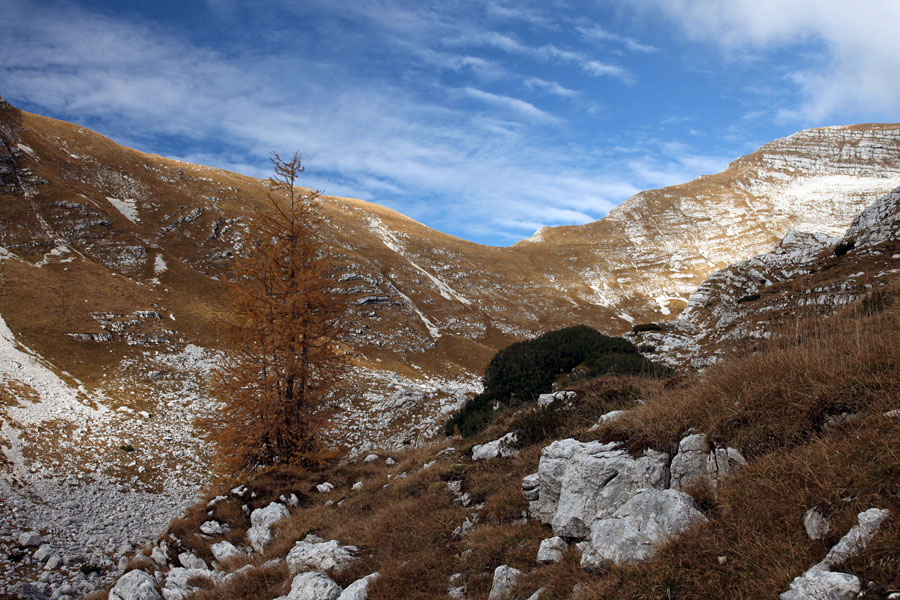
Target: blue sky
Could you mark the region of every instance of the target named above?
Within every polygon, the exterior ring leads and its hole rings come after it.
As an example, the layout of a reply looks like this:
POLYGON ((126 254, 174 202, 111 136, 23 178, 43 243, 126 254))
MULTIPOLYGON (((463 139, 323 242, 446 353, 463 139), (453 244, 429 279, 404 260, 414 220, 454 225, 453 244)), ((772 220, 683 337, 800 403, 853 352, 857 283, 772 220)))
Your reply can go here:
POLYGON ((304 184, 334 195, 351 196, 387 205, 439 230, 480 243, 506 246, 532 234, 540 226, 591 222, 637 191, 678 183, 722 170, 728 162, 771 140, 811 126, 900 120, 900 3, 895 0, 706 0, 508 1, 278 0, 251 3, 240 0, 134 0, 129 2, 0 0, 5 23, 0 29, 0 94, 21 108, 81 124, 137 149, 263 177, 269 174, 268 152, 302 151, 307 170, 304 184))

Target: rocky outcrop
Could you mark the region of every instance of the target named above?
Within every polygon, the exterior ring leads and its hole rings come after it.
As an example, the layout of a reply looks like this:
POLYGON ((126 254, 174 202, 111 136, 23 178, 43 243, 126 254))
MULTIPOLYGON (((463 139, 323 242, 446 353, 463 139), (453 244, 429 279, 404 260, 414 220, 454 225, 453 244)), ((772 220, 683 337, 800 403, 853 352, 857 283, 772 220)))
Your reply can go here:
POLYGON ((615 444, 583 443, 568 439, 555 442, 542 451, 539 467, 540 489, 540 514, 542 522, 551 525, 555 534, 559 536, 581 538, 588 537, 593 519, 609 516, 639 490, 650 487, 667 488, 669 455, 648 449, 642 457, 635 459, 615 444))
POLYGON ((522 485, 523 494, 529 503, 529 513, 551 526, 556 537, 543 540, 539 549, 537 562, 557 562, 568 546, 563 538, 588 538, 589 542, 582 543, 582 566, 589 570, 602 570, 610 566, 649 559, 658 547, 705 519, 690 496, 681 490, 705 482, 714 488, 745 461, 734 448, 710 448, 706 434, 692 434, 680 441, 678 454, 670 463, 668 454, 648 449, 637 459, 614 443, 584 442, 568 439, 556 441, 542 450, 538 473, 524 477, 522 485))
POLYGON ((472 448, 472 460, 482 460, 500 457, 508 458, 518 455, 519 450, 515 447, 518 440, 516 433, 511 432, 496 440, 482 445, 477 445, 472 448))
POLYGON ((735 263, 711 275, 690 296, 686 307, 674 321, 661 323, 661 330, 626 334, 628 339, 652 354, 652 358, 674 367, 705 368, 719 361, 725 352, 746 341, 771 337, 772 324, 782 321, 786 314, 793 318, 807 312, 820 316, 830 314, 891 281, 900 267, 900 254, 885 248, 900 238, 900 187, 878 198, 854 219, 842 237, 833 237, 820 233, 789 231, 773 250, 735 263))
POLYGON ((654 555, 656 548, 706 519, 697 508, 692 498, 685 493, 675 490, 646 489, 634 495, 609 517, 596 520, 591 527, 590 547, 582 554, 581 566, 590 571, 600 571, 611 565, 619 566, 632 562, 647 560, 654 555))
POLYGON ((834 566, 839 565, 862 550, 875 535, 890 513, 884 509, 872 508, 858 515, 858 523, 833 547, 829 551, 823 559, 803 574, 792 581, 789 589, 780 595, 781 600, 850 600, 860 594, 861 586, 859 579, 851 574, 835 572, 831 570, 834 566))

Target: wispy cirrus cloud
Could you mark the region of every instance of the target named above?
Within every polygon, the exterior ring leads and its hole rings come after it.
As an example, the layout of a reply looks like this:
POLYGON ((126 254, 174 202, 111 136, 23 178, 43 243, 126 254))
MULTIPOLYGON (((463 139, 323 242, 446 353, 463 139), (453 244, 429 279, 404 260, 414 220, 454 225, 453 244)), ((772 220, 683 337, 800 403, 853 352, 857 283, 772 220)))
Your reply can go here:
POLYGON ((562 121, 561 119, 538 108, 532 104, 520 99, 504 95, 496 94, 470 87, 466 87, 461 90, 465 95, 488 104, 505 108, 530 120, 553 123, 562 121))
POLYGON ((532 76, 525 79, 524 82, 527 87, 534 89, 541 89, 551 94, 565 98, 572 98, 578 96, 580 92, 576 90, 569 89, 556 82, 544 80, 544 79, 532 76))
POLYGON ((509 243, 530 235, 537 226, 581 223, 601 217, 613 206, 643 188, 694 175, 692 157, 704 154, 642 138, 621 149, 598 128, 608 118, 606 108, 596 116, 605 89, 618 93, 632 73, 569 45, 574 21, 538 23, 512 5, 498 12, 479 2, 409 4, 378 0, 338 5, 323 0, 285 1, 269 12, 241 0, 228 0, 209 14, 219 28, 236 32, 223 43, 195 34, 190 26, 101 13, 50 0, 41 3, 15 4, 4 14, 8 24, 0 30, 0 44, 15 49, 0 64, 5 97, 24 107, 91 127, 121 142, 148 151, 259 176, 269 174, 268 152, 301 150, 308 168, 304 183, 330 194, 358 197, 390 206, 440 230, 484 243, 509 243), (560 38, 543 36, 557 26, 570 28, 560 38), (509 22, 527 23, 527 29, 504 30, 509 22), (296 31, 282 23, 312 24, 296 31))
POLYGON ((633 38, 611 32, 597 24, 592 24, 588 26, 584 25, 577 27, 577 31, 583 35, 586 39, 603 42, 610 42, 622 46, 631 51, 643 53, 648 53, 655 52, 659 49, 651 45, 639 42, 633 38))

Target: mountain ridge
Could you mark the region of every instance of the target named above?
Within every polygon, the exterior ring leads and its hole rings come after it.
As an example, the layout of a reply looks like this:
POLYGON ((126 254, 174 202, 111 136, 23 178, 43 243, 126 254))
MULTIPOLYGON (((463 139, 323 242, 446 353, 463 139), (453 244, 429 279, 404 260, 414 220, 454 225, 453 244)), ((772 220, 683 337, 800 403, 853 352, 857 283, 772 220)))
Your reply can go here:
MULTIPOLYGON (((9 330, 0 345, 12 358, 0 371, 3 452, 10 464, 0 465, 0 491, 19 514, 0 512, 6 530, 26 516, 36 526, 44 522, 67 551, 89 548, 98 561, 160 528, 180 505, 207 484, 209 456, 190 423, 193 415, 216 410, 204 382, 222 349, 217 332, 232 256, 247 250, 254 208, 266 204, 266 181, 141 153, 80 127, 20 111, 0 104, 0 271, 0 317, 9 330), (28 353, 64 384, 63 398, 101 411, 102 419, 77 411, 41 412, 55 404, 19 374, 13 351, 28 353), (99 507, 91 522, 68 522, 70 501, 99 507), (121 513, 153 504, 133 531, 121 531, 121 513)), ((802 218, 802 210, 820 199, 826 228, 850 225, 856 207, 900 184, 900 125, 886 124, 872 130, 856 126, 803 132, 791 142, 779 140, 735 171, 637 195, 601 222, 546 230, 542 241, 522 242, 512 247, 485 247, 437 232, 395 211, 359 200, 323 196, 319 207, 337 288, 354 304, 342 342, 355 353, 354 365, 334 401, 335 415, 329 441, 355 457, 375 446, 390 448, 424 444, 438 436, 440 422, 480 388, 479 374, 498 348, 544 331, 582 323, 612 334, 624 333, 634 323, 675 317, 696 285, 719 264, 765 244, 766 251, 802 218), (817 160, 824 146, 835 159, 817 160)))

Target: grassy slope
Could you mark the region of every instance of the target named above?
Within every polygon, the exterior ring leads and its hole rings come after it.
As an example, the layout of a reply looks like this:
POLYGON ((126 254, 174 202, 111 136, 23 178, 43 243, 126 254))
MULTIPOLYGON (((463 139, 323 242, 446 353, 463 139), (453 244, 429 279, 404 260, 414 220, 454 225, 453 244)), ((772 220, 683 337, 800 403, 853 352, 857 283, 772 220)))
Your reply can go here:
MULTIPOLYGON (((542 585, 552 593, 544 598, 568 598, 574 585, 581 584, 584 598, 773 598, 816 561, 855 523, 856 514, 870 507, 889 508, 894 515, 866 552, 843 567, 861 577, 867 598, 883 598, 900 587, 900 418, 883 416, 900 405, 900 302, 881 301, 868 311, 853 309, 830 320, 797 324, 780 340, 754 354, 732 360, 707 371, 703 376, 661 382, 624 378, 585 382, 576 408, 553 436, 624 441, 634 452, 648 446, 673 452, 680 437, 692 428, 709 433, 712 440, 740 448, 750 463, 721 488, 717 498, 702 488, 693 492, 710 520, 662 550, 654 561, 595 576, 581 571, 574 550, 559 564, 539 567, 534 560, 540 540, 553 534, 547 526, 520 520, 526 506, 519 489, 522 476, 536 471, 543 440, 525 448, 517 458, 472 463, 470 445, 499 437, 517 416, 507 413, 475 440, 454 440, 398 456, 396 466, 360 463, 307 472, 285 468, 258 476, 249 485, 258 495, 249 503, 252 509, 295 491, 302 501, 289 520, 276 526, 279 536, 263 559, 283 555, 308 532, 361 547, 362 563, 336 578, 342 585, 376 570, 383 576, 373 587, 369 598, 445 598, 450 575, 461 572, 470 599, 487 599, 494 567, 505 563, 530 572, 519 593, 522 598, 542 585), (450 534, 473 509, 455 505, 445 482, 459 479, 475 505, 483 502, 478 523, 469 534, 457 540, 450 534), (830 516, 833 532, 823 541, 809 541, 801 525, 805 510, 820 504, 830 516), (617 422, 589 434, 586 429, 600 413, 629 402, 636 395, 645 400, 617 422), (843 413, 859 415, 839 426, 825 426, 830 416, 843 413), (327 479, 337 486, 330 494, 318 494, 313 486, 327 479), (355 481, 365 482, 361 492, 349 491, 355 481)), ((235 598, 267 600, 286 591, 290 580, 284 567, 257 571, 226 586, 200 593, 201 600, 235 598)), ((170 531, 204 558, 210 558, 209 543, 194 533, 207 517, 206 503, 197 504, 170 531)), ((213 514, 235 527, 229 538, 241 545, 249 521, 234 497, 217 504, 213 514)))

